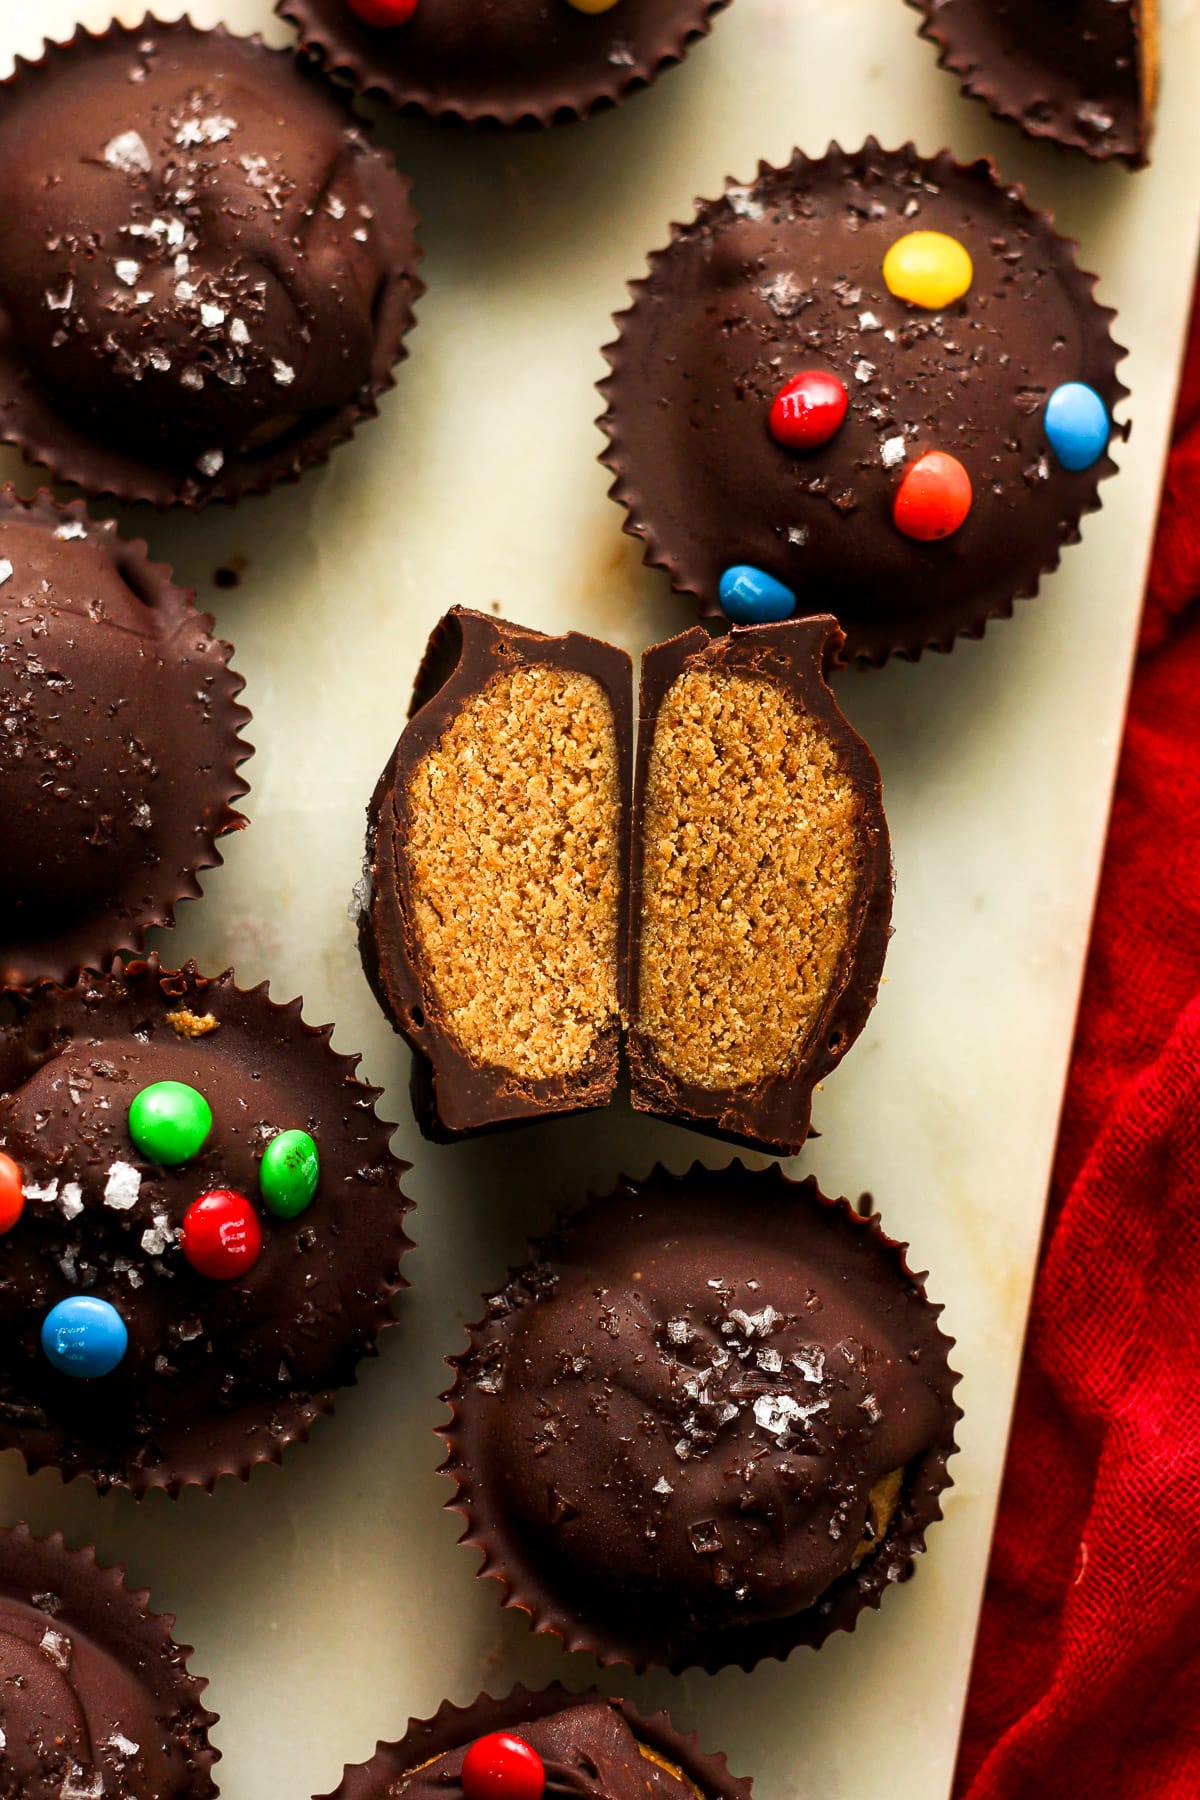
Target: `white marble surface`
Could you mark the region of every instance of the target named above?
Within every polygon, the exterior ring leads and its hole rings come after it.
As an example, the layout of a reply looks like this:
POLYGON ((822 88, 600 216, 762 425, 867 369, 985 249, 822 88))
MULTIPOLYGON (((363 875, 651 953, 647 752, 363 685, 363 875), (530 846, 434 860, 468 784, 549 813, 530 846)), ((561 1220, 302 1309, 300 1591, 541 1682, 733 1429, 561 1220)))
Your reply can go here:
MULTIPOLYGON (((818 1101, 812 1166, 831 1191, 871 1190, 947 1305, 967 1410, 947 1513, 919 1575, 847 1638, 747 1674, 613 1680, 646 1702, 663 1703, 756 1779, 760 1800, 934 1800, 948 1793, 1171 404, 1200 212, 1200 6, 1164 0, 1165 84, 1155 167, 1134 178, 1028 146, 940 75, 902 0, 737 0, 685 67, 616 113, 552 135, 468 138, 408 122, 385 129, 418 182, 429 287, 407 363, 379 421, 301 486, 196 519, 125 516, 207 598, 237 650, 255 720, 251 822, 165 949, 305 997, 310 1020, 338 1019, 337 1047, 365 1050, 364 1073, 382 1085, 417 1204, 411 1292, 379 1362, 286 1466, 184 1501, 103 1499, 0 1457, 0 1515, 96 1542, 171 1609, 211 1686, 225 1800, 308 1800, 409 1717, 517 1679, 586 1682, 593 1671, 500 1610, 441 1506, 450 1485, 435 1474, 443 1358, 507 1263, 583 1182, 723 1153, 711 1143, 618 1110, 451 1150, 422 1144, 407 1115, 407 1054, 377 1014, 357 965, 347 901, 360 863, 364 803, 398 731, 426 631, 450 602, 487 605, 553 631, 574 624, 639 648, 687 622, 660 575, 642 570, 596 462, 594 382, 624 284, 696 194, 834 136, 989 152, 1074 234, 1120 316, 1135 429, 1099 514, 1036 602, 952 656, 842 679, 841 696, 882 763, 899 876, 888 982, 869 1030, 818 1101), (211 572, 241 556, 248 565, 239 591, 213 593, 211 572)), ((76 0, 0 1, 0 53, 36 52, 41 35, 104 22, 109 8, 76 0)), ((268 25, 267 0, 195 0, 197 21, 268 25)))

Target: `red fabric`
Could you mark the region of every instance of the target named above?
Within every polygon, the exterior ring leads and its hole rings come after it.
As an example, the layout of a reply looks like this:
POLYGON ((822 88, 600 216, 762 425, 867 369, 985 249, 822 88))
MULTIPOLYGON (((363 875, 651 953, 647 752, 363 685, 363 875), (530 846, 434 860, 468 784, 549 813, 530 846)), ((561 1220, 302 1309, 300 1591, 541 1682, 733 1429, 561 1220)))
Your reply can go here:
POLYGON ((1143 628, 1052 1185, 1049 1215, 962 1743, 956 1791, 961 1800, 1196 1800, 1200 1793, 1200 603, 1200 290, 1147 595, 1143 628))

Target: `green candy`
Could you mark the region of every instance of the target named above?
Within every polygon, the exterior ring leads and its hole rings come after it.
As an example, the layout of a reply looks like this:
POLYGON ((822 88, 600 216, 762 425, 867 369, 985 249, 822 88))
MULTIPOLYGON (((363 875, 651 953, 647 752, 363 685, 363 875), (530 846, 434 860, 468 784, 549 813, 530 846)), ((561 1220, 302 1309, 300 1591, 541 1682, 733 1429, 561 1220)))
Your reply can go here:
POLYGON ((145 1087, 134 1098, 129 1107, 128 1120, 130 1135, 136 1148, 150 1161, 165 1168, 186 1163, 200 1153, 212 1129, 213 1119, 209 1104, 201 1093, 189 1085, 172 1080, 164 1080, 145 1087))
POLYGON ((316 1193, 320 1171, 319 1155, 315 1141, 308 1133, 296 1128, 281 1132, 268 1143, 263 1155, 259 1172, 260 1191, 265 1205, 275 1216, 293 1218, 305 1211, 316 1193))

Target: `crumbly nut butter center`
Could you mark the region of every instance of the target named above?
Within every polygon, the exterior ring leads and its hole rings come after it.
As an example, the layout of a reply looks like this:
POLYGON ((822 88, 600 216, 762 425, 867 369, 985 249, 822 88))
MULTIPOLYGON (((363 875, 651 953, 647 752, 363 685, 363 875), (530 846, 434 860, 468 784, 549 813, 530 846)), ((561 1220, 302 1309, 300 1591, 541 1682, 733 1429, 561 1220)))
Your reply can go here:
POLYGON ((617 1021, 617 952, 622 873, 618 865, 620 800, 616 735, 611 705, 601 685, 589 675, 537 665, 498 676, 468 702, 412 775, 408 793, 408 852, 421 952, 441 1018, 468 1057, 532 1079, 570 1075, 584 1067, 599 1035, 617 1021))
POLYGON ((788 693, 761 677, 699 669, 682 673, 665 696, 655 730, 645 794, 638 1021, 668 1072, 705 1090, 744 1087, 791 1070, 801 1059, 843 963, 860 879, 860 804, 835 747, 788 693))

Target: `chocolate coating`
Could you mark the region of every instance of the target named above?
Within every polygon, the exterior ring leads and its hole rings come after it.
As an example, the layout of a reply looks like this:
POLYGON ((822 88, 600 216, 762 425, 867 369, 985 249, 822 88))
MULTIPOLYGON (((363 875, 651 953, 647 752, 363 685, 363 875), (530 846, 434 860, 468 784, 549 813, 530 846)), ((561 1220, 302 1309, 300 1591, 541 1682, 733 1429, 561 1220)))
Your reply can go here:
POLYGON ((939 64, 958 76, 967 94, 983 99, 997 116, 1015 121, 1028 136, 1048 139, 1098 160, 1118 158, 1139 169, 1148 161, 1157 57, 1152 7, 1139 0, 1073 0, 1048 6, 1044 0, 908 0, 924 17, 920 33, 939 48, 939 64))
POLYGON ((685 671, 699 669, 766 680, 791 695, 837 747, 840 760, 852 779, 862 812, 858 837, 860 868, 841 968, 800 1057, 785 1074, 737 1088, 711 1090, 683 1081, 662 1064, 633 1004, 627 1045, 633 1107, 737 1143, 786 1155, 799 1154, 809 1134, 813 1091, 838 1064, 862 1032, 876 1001, 890 935, 893 886, 890 840, 883 804, 880 771, 868 746, 849 725, 825 679, 824 670, 841 646, 841 634, 831 618, 819 616, 776 625, 734 629, 714 641, 699 626, 646 652, 642 666, 631 876, 631 995, 638 995, 645 851, 645 796, 656 721, 670 686, 685 671))
POLYGON ((91 493, 192 506, 263 490, 325 456, 374 407, 413 320, 415 241, 407 184, 333 92, 289 55, 250 39, 147 19, 138 27, 113 26, 99 38, 82 31, 0 85, 0 228, 7 248, 0 270, 0 437, 91 493))
MULTIPOLYGON (((368 891, 359 916, 360 954, 380 1006, 413 1049, 413 1109, 424 1134, 437 1142, 608 1103, 617 1087, 622 1019, 625 1023, 633 1106, 753 1148, 796 1154, 809 1135, 813 1088, 840 1062, 864 1027, 875 1002, 890 931, 892 887, 890 849, 878 768, 868 748, 841 714, 823 672, 843 640, 834 620, 824 616, 734 630, 715 642, 699 627, 651 650, 644 656, 636 772, 634 768, 630 658, 621 650, 575 633, 555 638, 457 607, 436 626, 417 678, 409 721, 377 786, 369 808, 365 876, 368 891), (639 974, 642 954, 649 774, 660 709, 677 677, 697 671, 763 683, 780 690, 832 746, 856 801, 853 890, 846 907, 845 940, 819 1010, 777 1074, 704 1088, 669 1069, 642 1012, 639 974), (612 709, 621 804, 616 836, 621 897, 615 943, 615 1013, 581 1068, 572 1074, 527 1076, 476 1056, 457 1038, 421 942, 410 792, 418 769, 472 702, 501 674, 536 666, 583 673, 599 683, 612 709)), ((480 903, 471 892, 438 897, 439 909, 463 916, 480 903)), ((520 796, 531 772, 514 768, 508 784, 520 796)), ((729 955, 735 985, 744 950, 740 942, 729 955)), ((587 832, 578 813, 578 839, 587 847, 587 832)), ((470 764, 469 782, 482 767, 482 757, 470 764)), ((488 937, 484 913, 478 941, 488 937)), ((825 917, 821 929, 842 928, 825 917)))
POLYGON ((460 1358, 446 1438, 468 1541, 534 1625, 608 1661, 715 1669, 818 1644, 911 1573, 928 1524, 938 1517, 958 1410, 938 1315, 897 1247, 870 1221, 773 1168, 753 1174, 736 1161, 719 1173, 696 1166, 678 1179, 659 1168, 569 1221, 496 1296, 460 1358), (902 1469, 899 1499, 872 1541, 872 1489, 902 1469))
POLYGON ((129 1800, 209 1800, 218 1793, 210 1773, 216 1757, 206 1734, 217 1718, 200 1704, 205 1683, 187 1674, 189 1650, 176 1644, 170 1635, 172 1619, 147 1612, 145 1596, 126 1589, 119 1569, 97 1567, 93 1551, 67 1552, 60 1537, 38 1541, 20 1526, 0 1532, 0 1787, 6 1800, 61 1800, 66 1794, 107 1793, 129 1800))
POLYGON ((546 1767, 546 1793, 555 1796, 591 1795, 594 1800, 750 1800, 750 1782, 731 1777, 723 1755, 702 1752, 695 1736, 679 1734, 665 1714, 644 1717, 627 1701, 605 1698, 594 1692, 575 1695, 556 1683, 538 1693, 519 1687, 499 1701, 484 1694, 464 1709, 445 1702, 431 1720, 411 1721, 402 1741, 380 1745, 368 1763, 348 1768, 332 1800, 460 1800, 462 1762, 469 1746, 480 1737, 496 1731, 514 1731, 538 1752, 546 1767))
POLYGON ((1010 615, 1014 598, 1031 595, 1098 500, 1099 481, 1116 467, 1108 456, 1077 474, 1056 465, 1041 423, 1045 400, 1061 382, 1085 381, 1113 408, 1126 391, 1114 373, 1122 352, 1109 335, 1112 310, 1097 305, 1068 243, 983 161, 961 168, 945 153, 926 161, 911 146, 889 153, 870 140, 854 154, 835 147, 814 163, 798 152, 783 170, 762 165, 755 182, 700 205, 692 224, 673 227, 670 247, 653 255, 607 355, 604 461, 616 477, 610 493, 628 509, 625 529, 646 542, 646 562, 665 568, 674 586, 715 616, 721 573, 742 562, 766 571, 797 593, 800 611, 833 611, 847 635, 846 656, 875 663, 981 635, 989 618, 1010 615), (902 469, 885 461, 902 442, 906 462, 927 449, 949 450, 967 466, 975 501, 962 528, 939 542, 917 542, 896 530, 891 512, 902 469), (898 237, 915 230, 941 231, 964 243, 975 265, 971 290, 943 313, 920 310, 893 297, 882 278, 883 255, 898 237), (849 389, 849 410, 840 431, 824 446, 799 455, 774 442, 766 425, 772 400, 789 377, 810 366, 831 369, 849 389))
MULTIPOLYGON (((434 629, 416 680, 408 724, 377 784, 368 811, 366 874, 371 894, 358 919, 360 950, 366 974, 383 1010, 414 1051, 412 1086, 414 1111, 425 1136, 441 1141, 563 1112, 606 1105, 616 1087, 620 1033, 615 1026, 601 1037, 586 1065, 577 1074, 525 1080, 470 1058, 443 1024, 425 972, 417 934, 412 873, 405 851, 409 823, 408 784, 415 769, 444 733, 464 704, 509 670, 533 665, 581 672, 594 677, 610 700, 616 732, 622 796, 629 794, 632 759, 631 660, 625 652, 575 632, 556 638, 463 608, 453 608, 434 629)), ((623 911, 619 939, 619 992, 623 1006, 628 922, 623 911)), ((629 807, 622 805, 620 863, 627 867, 629 855, 629 807)))
POLYGON ((215 838, 245 824, 230 803, 248 791, 235 769, 251 752, 237 734, 251 716, 236 700, 243 682, 228 668, 231 646, 212 636, 213 623, 147 554, 144 545, 120 539, 113 524, 92 522, 80 504, 60 508, 45 492, 26 502, 7 487, 0 490, 0 648, 0 771, 5 803, 0 815, 0 857, 6 874, 0 899, 0 981, 19 985, 41 977, 64 981, 81 967, 105 965, 118 950, 139 949, 149 926, 170 925, 177 899, 200 894, 195 872, 220 862, 215 838))
POLYGON ((299 27, 302 44, 329 72, 346 75, 357 88, 379 95, 392 106, 471 123, 540 124, 580 117, 629 97, 683 57, 691 43, 709 32, 713 19, 729 0, 620 0, 604 14, 585 14, 562 0, 421 0, 405 25, 384 30, 363 23, 345 0, 277 0, 276 11, 299 27))
POLYGON ((329 1032, 302 1023, 299 1001, 276 1007, 264 986, 242 993, 229 972, 209 981, 188 967, 167 974, 152 959, 103 979, 85 977, 71 990, 46 986, 13 1000, 15 1023, 0 1032, 0 1145, 23 1169, 25 1214, 0 1242, 0 1329, 8 1346, 0 1373, 0 1448, 18 1448, 31 1470, 49 1464, 107 1487, 179 1489, 278 1458, 288 1442, 305 1437, 389 1321, 404 1250, 402 1164, 389 1154, 390 1128, 374 1115, 377 1092, 353 1078, 358 1059, 334 1054, 329 1032), (263 1230, 263 1251, 249 1272, 230 1282, 210 1281, 191 1268, 177 1242, 189 1204, 209 1190, 228 1187, 254 1202, 263 1230), (55 1303, 82 1290, 112 1302, 129 1328, 129 1351, 111 1375, 85 1383, 55 1370, 39 1347, 42 1319, 55 1303), (177 1168, 158 1168, 135 1151, 126 1123, 130 1101, 141 1088, 159 1080, 183 1081, 206 1095, 215 1122, 201 1155, 177 1168), (309 1210, 291 1220, 275 1219, 258 1201, 258 1166, 266 1141, 291 1126, 312 1134, 322 1160, 319 1188, 309 1210))

